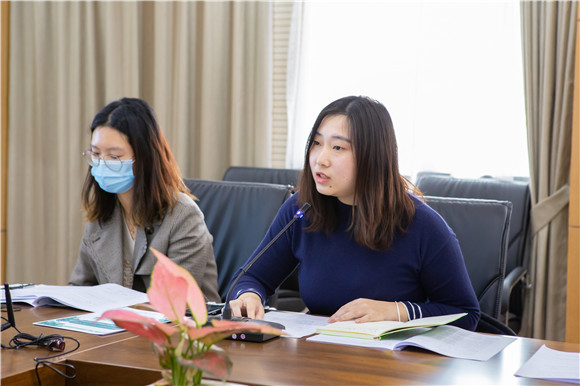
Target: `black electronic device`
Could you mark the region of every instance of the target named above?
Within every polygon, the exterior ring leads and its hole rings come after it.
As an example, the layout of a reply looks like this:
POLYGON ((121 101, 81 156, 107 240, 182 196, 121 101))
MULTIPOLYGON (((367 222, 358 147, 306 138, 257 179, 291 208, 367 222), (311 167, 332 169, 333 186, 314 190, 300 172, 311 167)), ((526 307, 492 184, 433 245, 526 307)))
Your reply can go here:
MULTIPOLYGON (((278 323, 246 318, 232 317, 231 309, 229 303, 231 295, 233 290, 240 280, 254 263, 267 251, 280 236, 284 234, 291 225, 297 220, 303 217, 304 215, 311 207, 310 203, 305 203, 295 214, 293 217, 268 244, 263 247, 256 255, 242 270, 231 285, 227 294, 222 312, 221 318, 227 320, 231 320, 249 322, 260 324, 266 324, 279 329, 286 329, 283 325, 278 323)), ((276 337, 278 335, 250 332, 243 332, 243 333, 232 335, 229 339, 237 340, 241 340, 253 342, 263 342, 276 337)))
MULTIPOLYGON (((279 335, 268 334, 259 332, 245 331, 240 333, 231 335, 228 339, 233 340, 241 340, 251 342, 263 342, 269 340, 278 336, 279 335)), ((285 326, 279 323, 270 321, 261 320, 253 319, 245 317, 237 317, 233 316, 230 320, 238 322, 247 322, 255 324, 260 324, 267 325, 271 327, 276 328, 280 330, 284 330, 285 326)))
POLYGON ((7 321, 6 323, 2 323, 1 327, 1 331, 3 331, 11 327, 16 327, 15 323, 14 310, 12 301, 10 291, 9 285, 6 283, 4 284, 5 296, 5 300, 7 315, 7 321))

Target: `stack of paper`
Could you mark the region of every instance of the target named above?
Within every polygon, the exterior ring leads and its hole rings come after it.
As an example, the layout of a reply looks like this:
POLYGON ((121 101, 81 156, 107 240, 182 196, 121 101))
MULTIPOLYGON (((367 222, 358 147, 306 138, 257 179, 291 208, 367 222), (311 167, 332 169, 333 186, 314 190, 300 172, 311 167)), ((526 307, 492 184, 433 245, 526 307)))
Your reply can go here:
MULTIPOLYGON (((61 286, 37 285, 11 291, 11 296, 13 303, 25 303, 35 306, 40 306, 45 305, 52 306, 69 307, 81 310, 93 312, 100 312, 111 309, 121 308, 132 305, 148 302, 147 294, 124 287, 117 284, 108 283, 106 284, 91 286, 61 286)), ((2 302, 5 303, 5 294, 2 292, 2 302)))

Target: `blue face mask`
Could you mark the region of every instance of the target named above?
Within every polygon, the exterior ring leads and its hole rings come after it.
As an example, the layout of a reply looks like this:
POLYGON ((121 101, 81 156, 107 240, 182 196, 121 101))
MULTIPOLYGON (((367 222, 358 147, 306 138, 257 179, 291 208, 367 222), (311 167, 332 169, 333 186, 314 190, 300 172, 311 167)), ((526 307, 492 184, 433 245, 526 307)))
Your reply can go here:
POLYGON ((104 191, 117 194, 127 192, 133 185, 134 180, 133 167, 133 160, 126 160, 122 161, 107 161, 107 163, 115 168, 119 168, 120 163, 120 170, 116 171, 112 170, 102 161, 97 165, 91 167, 91 173, 99 185, 104 191))

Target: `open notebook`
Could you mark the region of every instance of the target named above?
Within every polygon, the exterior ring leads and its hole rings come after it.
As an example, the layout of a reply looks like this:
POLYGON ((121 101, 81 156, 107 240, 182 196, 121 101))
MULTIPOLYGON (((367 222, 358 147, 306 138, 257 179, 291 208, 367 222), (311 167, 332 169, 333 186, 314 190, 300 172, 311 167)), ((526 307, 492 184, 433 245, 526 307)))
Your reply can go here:
POLYGON ((450 323, 466 315, 466 313, 455 314, 421 318, 405 322, 391 321, 383 321, 360 323, 356 323, 353 321, 336 322, 317 329, 317 333, 337 336, 352 337, 366 339, 379 339, 388 334, 400 331, 417 328, 438 326, 450 323))

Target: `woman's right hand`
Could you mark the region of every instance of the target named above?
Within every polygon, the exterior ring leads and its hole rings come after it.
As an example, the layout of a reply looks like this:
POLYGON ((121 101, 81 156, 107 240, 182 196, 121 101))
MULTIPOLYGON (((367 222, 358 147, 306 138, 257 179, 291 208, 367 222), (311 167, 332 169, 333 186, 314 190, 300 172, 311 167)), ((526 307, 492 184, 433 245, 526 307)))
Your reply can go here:
POLYGON ((264 308, 260 297, 256 293, 252 292, 247 292, 240 295, 237 299, 230 301, 230 305, 233 316, 245 316, 252 319, 257 319, 261 320, 264 316, 264 308))

